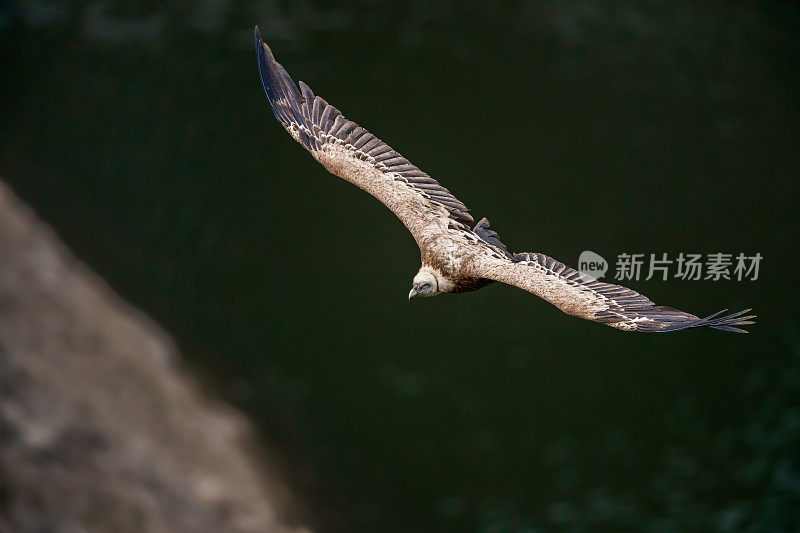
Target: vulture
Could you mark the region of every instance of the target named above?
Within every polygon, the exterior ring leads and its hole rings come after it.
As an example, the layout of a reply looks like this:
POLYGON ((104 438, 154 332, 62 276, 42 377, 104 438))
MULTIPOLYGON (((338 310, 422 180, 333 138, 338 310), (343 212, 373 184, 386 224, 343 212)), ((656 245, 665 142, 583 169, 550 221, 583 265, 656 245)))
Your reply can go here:
POLYGON ((392 211, 412 234, 421 251, 421 266, 414 278, 408 299, 477 290, 496 281, 516 286, 549 302, 567 314, 607 325, 623 331, 650 332, 667 332, 699 327, 707 327, 730 332, 747 333, 740 326, 754 323, 748 309, 726 315, 724 310, 702 318, 670 307, 656 305, 645 296, 622 286, 601 282, 542 253, 511 253, 485 218, 475 223, 466 206, 447 189, 364 128, 345 118, 339 110, 317 95, 302 81, 297 86, 282 65, 278 63, 256 27, 255 43, 260 77, 265 94, 275 116, 295 141, 299 142, 328 171, 371 194, 392 211))

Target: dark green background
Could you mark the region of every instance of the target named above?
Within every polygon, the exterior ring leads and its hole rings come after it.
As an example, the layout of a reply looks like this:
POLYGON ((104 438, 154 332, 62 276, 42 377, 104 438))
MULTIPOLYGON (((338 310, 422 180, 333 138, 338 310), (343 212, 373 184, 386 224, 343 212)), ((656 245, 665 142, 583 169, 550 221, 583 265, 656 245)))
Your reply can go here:
POLYGON ((4 2, 0 12, 2 91, 0 173, 75 250, 126 298, 153 316, 178 340, 190 364, 215 388, 250 414, 307 505, 301 513, 324 531, 793 531, 800 527, 800 321, 797 316, 798 221, 800 122, 800 9, 788 2, 454 2, 241 2, 208 0, 201 2, 4 2), (405 298, 420 258, 410 235, 378 201, 326 173, 275 121, 261 92, 251 43, 255 23, 288 71, 439 180, 480 216, 488 216, 510 249, 545 252, 575 266, 579 252, 589 248, 611 259, 623 252, 761 253, 765 258, 757 282, 638 281, 628 283, 655 301, 703 315, 725 308, 754 307, 760 318, 747 337, 704 329, 665 335, 634 335, 570 318, 518 289, 497 285, 469 294, 408 303, 405 298))

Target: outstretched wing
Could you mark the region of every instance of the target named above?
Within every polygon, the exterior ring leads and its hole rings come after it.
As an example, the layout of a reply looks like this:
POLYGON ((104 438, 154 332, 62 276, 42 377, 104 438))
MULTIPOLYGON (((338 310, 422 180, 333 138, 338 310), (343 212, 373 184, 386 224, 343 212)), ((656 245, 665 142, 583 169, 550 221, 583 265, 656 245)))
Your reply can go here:
POLYGON ((514 254, 512 260, 485 259, 480 266, 480 276, 516 286, 534 294, 553 304, 567 314, 605 324, 626 331, 653 332, 667 332, 696 327, 709 327, 721 330, 742 333, 747 332, 738 327, 754 323, 755 315, 745 315, 750 309, 720 317, 724 311, 702 318, 689 313, 664 306, 659 306, 644 296, 630 289, 618 285, 600 282, 546 255, 537 253, 514 254))
POLYGON ((302 81, 299 90, 284 68, 276 62, 270 49, 262 40, 258 27, 255 28, 255 40, 260 76, 265 93, 276 117, 295 140, 304 146, 327 170, 370 193, 392 210, 411 232, 419 244, 426 231, 441 230, 454 226, 469 229, 474 222, 465 205, 435 180, 419 169, 365 129, 346 119, 340 111, 312 92, 302 81))

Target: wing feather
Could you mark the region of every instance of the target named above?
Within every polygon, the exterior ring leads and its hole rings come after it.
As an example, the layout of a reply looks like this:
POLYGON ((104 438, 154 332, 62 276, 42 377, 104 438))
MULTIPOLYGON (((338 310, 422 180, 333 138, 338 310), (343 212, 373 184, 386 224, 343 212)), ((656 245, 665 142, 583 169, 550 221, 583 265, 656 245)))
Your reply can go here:
POLYGON ((370 193, 392 210, 411 231, 419 243, 422 231, 433 226, 445 228, 452 223, 469 230, 474 221, 467 207, 440 184, 368 131, 343 116, 340 111, 317 95, 303 81, 299 83, 299 90, 284 68, 276 62, 269 47, 262 40, 256 27, 255 42, 262 85, 268 100, 276 117, 295 140, 302 144, 312 155, 330 171, 370 193))
POLYGON ((622 286, 601 282, 566 265, 544 254, 536 253, 515 254, 511 260, 486 259, 481 266, 481 275, 486 278, 516 286, 534 294, 555 305, 567 314, 605 324, 626 331, 651 332, 668 332, 697 327, 708 327, 730 332, 747 333, 740 326, 753 324, 754 315, 747 315, 749 309, 723 316, 724 310, 702 318, 687 312, 656 304, 640 293, 622 286))

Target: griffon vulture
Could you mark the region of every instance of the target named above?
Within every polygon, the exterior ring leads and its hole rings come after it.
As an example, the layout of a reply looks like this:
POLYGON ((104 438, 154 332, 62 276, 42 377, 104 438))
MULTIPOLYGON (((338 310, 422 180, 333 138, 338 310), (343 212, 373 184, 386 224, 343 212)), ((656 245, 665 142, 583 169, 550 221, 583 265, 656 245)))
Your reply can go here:
POLYGON ((628 288, 595 280, 542 253, 510 253, 484 217, 476 224, 465 205, 440 184, 368 131, 345 118, 340 111, 318 96, 301 80, 298 88, 284 68, 277 62, 255 27, 255 44, 262 85, 275 116, 293 138, 309 151, 313 157, 329 171, 371 194, 391 210, 409 230, 420 248, 422 266, 414 277, 409 299, 476 290, 497 281, 518 287, 548 301, 567 314, 604 324, 624 331, 667 332, 696 327, 709 327, 726 331, 745 333, 739 326, 753 324, 749 309, 723 316, 722 311, 703 318, 665 306, 658 306, 646 297, 628 288))

